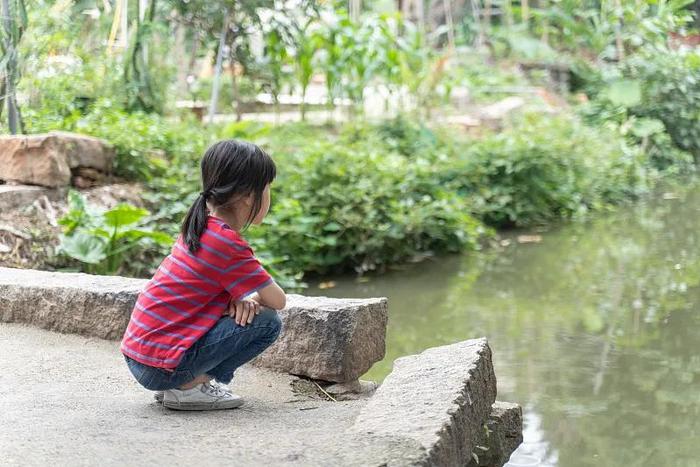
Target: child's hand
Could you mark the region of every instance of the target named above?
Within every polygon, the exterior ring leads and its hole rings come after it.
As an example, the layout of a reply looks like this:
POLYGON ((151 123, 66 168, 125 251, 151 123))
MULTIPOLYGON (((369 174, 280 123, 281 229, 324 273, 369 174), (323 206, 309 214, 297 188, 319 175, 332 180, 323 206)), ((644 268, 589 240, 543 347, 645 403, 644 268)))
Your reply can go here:
POLYGON ((260 304, 256 301, 250 298, 247 298, 243 300, 234 302, 232 301, 229 306, 228 313, 235 321, 239 325, 244 326, 251 323, 253 320, 254 316, 258 314, 260 310, 260 304))

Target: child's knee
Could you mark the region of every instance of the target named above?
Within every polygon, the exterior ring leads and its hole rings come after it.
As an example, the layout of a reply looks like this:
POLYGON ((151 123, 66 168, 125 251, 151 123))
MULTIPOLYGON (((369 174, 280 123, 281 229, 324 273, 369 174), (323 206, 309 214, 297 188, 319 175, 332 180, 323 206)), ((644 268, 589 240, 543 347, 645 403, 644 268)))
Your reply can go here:
POLYGON ((271 336, 273 340, 277 339, 281 331, 282 327, 282 322, 278 312, 275 310, 267 307, 263 307, 261 312, 255 317, 255 324, 261 327, 264 327, 269 329, 271 336))

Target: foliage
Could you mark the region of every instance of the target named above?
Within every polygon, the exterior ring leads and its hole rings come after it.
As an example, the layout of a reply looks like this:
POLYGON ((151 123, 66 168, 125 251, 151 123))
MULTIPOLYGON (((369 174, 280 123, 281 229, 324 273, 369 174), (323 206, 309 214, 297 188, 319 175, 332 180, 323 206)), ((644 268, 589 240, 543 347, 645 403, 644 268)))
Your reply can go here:
MULTIPOLYGON (((540 7, 533 9, 533 21, 524 29, 531 32, 534 37, 523 34, 520 27, 520 38, 531 44, 527 51, 539 47, 548 47, 547 43, 556 44, 557 50, 586 55, 602 60, 619 60, 639 49, 641 45, 664 44, 670 31, 677 31, 690 22, 691 16, 685 7, 694 0, 676 0, 664 1, 650 0, 614 2, 610 1, 578 0, 563 0, 543 3, 540 7), (535 37, 545 37, 548 41, 541 41, 539 45, 531 41, 538 41, 535 37)), ((551 57, 551 51, 544 54, 551 57)), ((517 45, 517 40, 510 43, 517 45)))
POLYGON ((673 164, 683 164, 690 170, 692 157, 697 161, 700 156, 700 129, 697 124, 700 119, 700 55, 697 51, 671 50, 663 48, 647 48, 629 59, 618 67, 606 68, 597 71, 589 70, 587 88, 594 98, 592 102, 580 109, 589 121, 605 125, 616 124, 621 127, 622 132, 651 152, 652 161, 657 168, 664 169, 673 164))
MULTIPOLYGON (((304 1, 288 13, 275 1, 191 1, 173 2, 176 15, 161 1, 135 35, 148 40, 149 55, 133 49, 126 56, 137 60, 138 74, 164 76, 152 94, 122 56, 105 54, 101 39, 109 23, 107 14, 67 27, 80 8, 69 2, 55 5, 39 1, 40 11, 30 14, 31 45, 39 45, 34 57, 26 44, 27 72, 20 88, 27 97, 27 126, 32 133, 61 129, 102 137, 116 146, 116 175, 146 182, 151 223, 160 231, 176 236, 180 220, 199 190, 199 159, 208 145, 221 138, 239 138, 260 143, 277 160, 280 176, 274 187, 275 204, 268 218, 269 228, 250 230, 250 238, 268 266, 292 285, 307 272, 366 271, 432 254, 477 248, 488 226, 507 227, 547 223, 609 206, 647 191, 659 174, 681 173, 693 167, 688 152, 697 156, 698 68, 697 52, 671 52, 659 46, 666 32, 686 21, 676 2, 645 3, 636 16, 626 5, 621 23, 608 3, 552 1, 552 16, 535 9, 533 18, 516 27, 489 30, 492 51, 504 44, 517 57, 558 60, 579 47, 589 71, 585 84, 591 103, 580 110, 585 119, 532 115, 508 125, 503 133, 467 139, 415 117, 446 101, 457 84, 470 88, 470 98, 479 97, 479 88, 520 86, 522 78, 478 54, 455 54, 441 49, 445 28, 425 29, 398 16, 369 14, 355 22, 345 13, 304 1), (359 111, 369 85, 400 98, 406 115, 372 125, 355 120, 343 126, 284 125, 273 127, 249 122, 204 126, 191 119, 133 110, 140 106, 167 113, 173 59, 163 52, 173 43, 168 34, 171 21, 186 28, 193 62, 218 47, 222 30, 233 83, 219 97, 227 102, 251 96, 267 86, 277 100, 284 87, 299 87, 304 95, 314 73, 324 73, 329 98, 347 97, 359 111), (262 56, 254 53, 253 33, 262 38, 262 56), (158 106, 147 104, 148 94, 158 97, 158 106), (231 25, 224 24, 223 10, 231 12, 231 25), (624 57, 617 52, 621 38, 624 57), (641 47, 640 41, 658 45, 641 47)), ((72 252, 94 262, 99 240, 84 240, 72 252)), ((209 97, 201 85, 190 97, 209 97)))
POLYGON ((407 164, 404 157, 359 144, 341 146, 331 143, 320 143, 310 146, 301 154, 295 154, 293 161, 286 155, 279 157, 283 174, 276 189, 274 208, 265 231, 258 234, 268 248, 286 256, 285 266, 290 269, 321 273, 338 272, 351 268, 360 273, 393 263, 401 262, 426 254, 462 251, 466 248, 476 248, 478 239, 484 232, 478 221, 471 217, 465 200, 434 182, 434 168, 427 159, 416 158, 412 164, 407 164))
POLYGON ((632 114, 658 119, 663 122, 666 130, 677 147, 694 155, 696 161, 700 160, 700 88, 700 51, 680 51, 658 50, 647 52, 631 60, 626 74, 642 83, 642 96, 636 106, 632 106, 632 114))
POLYGON ((69 191, 69 212, 58 221, 64 228, 64 235, 61 235, 59 249, 60 253, 78 261, 86 272, 97 274, 116 274, 138 250, 157 245, 169 246, 172 242, 172 236, 140 226, 147 222, 148 211, 126 204, 121 204, 110 210, 102 212, 87 204, 83 196, 75 191, 69 191))
POLYGON ((44 132, 54 130, 67 130, 103 138, 112 144, 116 149, 115 174, 126 178, 148 180, 165 173, 165 169, 173 159, 201 154, 208 144, 214 141, 216 135, 211 132, 203 131, 199 125, 186 120, 176 123, 170 122, 160 115, 137 111, 127 112, 110 100, 100 99, 88 108, 85 114, 75 110, 65 119, 44 119, 42 115, 36 115, 28 121, 31 132, 44 132))
POLYGON ((152 49, 149 54, 149 42, 152 41, 153 31, 157 26, 155 22, 155 15, 157 0, 150 0, 146 11, 140 12, 135 21, 135 30, 132 41, 126 56, 124 70, 124 80, 127 99, 126 108, 134 110, 141 110, 147 112, 162 111, 162 96, 157 96, 151 73, 151 63, 152 49), (139 17, 143 13, 143 20, 139 17))
POLYGON ((487 224, 502 227, 532 225, 583 214, 635 196, 646 190, 650 182, 644 153, 637 148, 628 145, 613 133, 602 129, 592 129, 575 120, 566 117, 554 118, 532 114, 508 130, 476 142, 467 149, 459 166, 451 170, 450 180, 459 183, 461 192, 472 199, 475 211, 487 224))

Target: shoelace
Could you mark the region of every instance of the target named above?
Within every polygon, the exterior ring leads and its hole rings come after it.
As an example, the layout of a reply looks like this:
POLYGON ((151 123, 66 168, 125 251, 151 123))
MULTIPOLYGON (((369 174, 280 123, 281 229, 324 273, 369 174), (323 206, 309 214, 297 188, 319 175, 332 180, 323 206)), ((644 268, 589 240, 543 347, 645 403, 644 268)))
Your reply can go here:
POLYGON ((216 397, 222 397, 228 394, 224 389, 217 385, 209 383, 203 383, 206 389, 207 393, 216 397))

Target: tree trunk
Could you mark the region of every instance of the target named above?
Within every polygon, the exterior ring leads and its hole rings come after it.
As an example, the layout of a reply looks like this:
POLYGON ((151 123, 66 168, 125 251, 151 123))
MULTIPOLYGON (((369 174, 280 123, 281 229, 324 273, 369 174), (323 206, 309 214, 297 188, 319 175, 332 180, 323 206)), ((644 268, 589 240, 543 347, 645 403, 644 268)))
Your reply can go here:
POLYGON ((451 0, 443 0, 443 6, 445 13, 445 17, 448 35, 448 42, 450 50, 454 51, 455 45, 455 31, 452 13, 452 9, 451 0))
POLYGON ((349 12, 351 20, 355 22, 358 22, 360 18, 361 10, 362 0, 349 0, 349 12))
POLYGON ((128 48, 128 6, 129 0, 122 0, 121 5, 121 15, 120 19, 121 21, 121 44, 123 48, 124 46, 125 52, 128 48))
POLYGON ((199 30, 195 30, 192 45, 192 51, 191 49, 190 59, 187 66, 187 77, 193 74, 196 63, 198 51, 200 44, 201 40, 201 36, 199 30))
POLYGON ((10 55, 6 68, 6 78, 5 82, 6 88, 5 100, 7 104, 8 116, 8 127, 11 134, 17 134, 19 127, 19 121, 16 102, 15 90, 16 68, 16 51, 15 44, 12 43, 12 23, 14 16, 10 7, 9 0, 2 0, 2 11, 4 19, 4 27, 6 35, 5 44, 6 54, 10 55))
POLYGON ((235 103, 236 121, 242 121, 242 100, 239 92, 238 79, 236 73, 235 66, 236 62, 235 58, 232 53, 229 58, 230 62, 230 74, 231 78, 232 92, 235 103))
POLYGON ((179 97, 183 96, 187 94, 187 80, 188 72, 186 56, 185 37, 185 26, 175 20, 174 28, 175 27, 174 35, 175 39, 174 46, 174 52, 176 57, 177 71, 176 90, 179 97))
POLYGON ((214 74, 212 92, 208 116, 208 122, 213 124, 213 119, 216 112, 219 90, 224 50, 226 42, 226 38, 228 30, 228 11, 225 11, 223 25, 220 36, 214 74))

